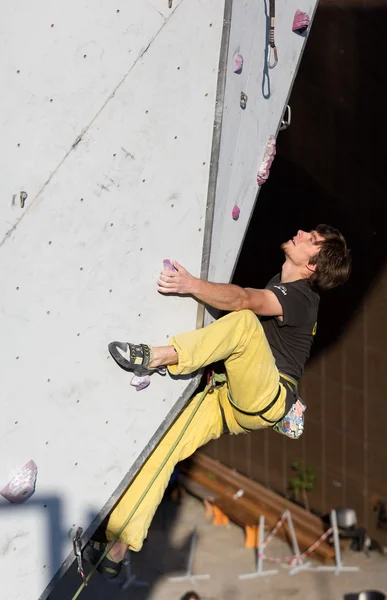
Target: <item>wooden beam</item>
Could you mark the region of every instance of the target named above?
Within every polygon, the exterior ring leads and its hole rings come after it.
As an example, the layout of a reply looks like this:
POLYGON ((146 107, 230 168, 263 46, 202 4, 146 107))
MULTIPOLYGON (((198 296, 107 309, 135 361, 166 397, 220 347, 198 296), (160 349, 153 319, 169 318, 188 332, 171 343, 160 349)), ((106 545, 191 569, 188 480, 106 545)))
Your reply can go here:
MULTIPOLYGON (((254 481, 207 456, 198 452, 182 465, 182 471, 189 480, 195 482, 197 490, 205 490, 205 498, 208 504, 208 496, 213 496, 209 501, 215 509, 228 517, 247 531, 247 527, 256 527, 260 515, 264 515, 267 526, 273 528, 285 510, 290 510, 301 552, 307 550, 325 531, 324 525, 320 518, 254 481), (236 499, 232 498, 240 488, 244 491, 244 495, 236 499)), ((313 557, 324 562, 334 560, 334 548, 326 541, 318 546, 312 554, 313 557)), ((277 535, 283 539, 289 541, 287 527, 286 525, 279 530, 277 535)))

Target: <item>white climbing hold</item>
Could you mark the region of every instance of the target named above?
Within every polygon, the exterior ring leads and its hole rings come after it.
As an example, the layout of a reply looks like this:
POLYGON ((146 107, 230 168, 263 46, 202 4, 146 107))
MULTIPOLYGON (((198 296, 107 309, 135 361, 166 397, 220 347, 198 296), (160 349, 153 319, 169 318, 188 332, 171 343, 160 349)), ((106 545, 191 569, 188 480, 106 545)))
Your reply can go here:
POLYGON ((142 376, 138 376, 134 375, 131 381, 130 385, 134 386, 136 389, 136 391, 140 391, 144 389, 150 385, 150 376, 148 375, 142 376))
POLYGON ((243 60, 243 56, 239 53, 235 53, 234 58, 234 73, 239 74, 242 72, 244 59, 243 60))
POLYGON ((35 487, 37 475, 37 466, 33 460, 30 460, 7 484, 0 492, 1 495, 10 502, 13 503, 19 504, 31 497, 35 490, 35 487))
POLYGON ((232 210, 232 217, 235 221, 239 219, 240 213, 240 208, 236 205, 235 204, 232 210))
POLYGON ((275 156, 276 152, 276 140, 274 136, 270 136, 268 142, 265 152, 264 157, 258 172, 257 177, 257 181, 259 185, 264 184, 267 180, 269 176, 270 172, 270 168, 275 156))
POLYGON ((310 18, 308 14, 299 10, 297 10, 295 14, 293 22, 292 31, 298 33, 302 34, 303 33, 307 30, 310 24, 310 18))

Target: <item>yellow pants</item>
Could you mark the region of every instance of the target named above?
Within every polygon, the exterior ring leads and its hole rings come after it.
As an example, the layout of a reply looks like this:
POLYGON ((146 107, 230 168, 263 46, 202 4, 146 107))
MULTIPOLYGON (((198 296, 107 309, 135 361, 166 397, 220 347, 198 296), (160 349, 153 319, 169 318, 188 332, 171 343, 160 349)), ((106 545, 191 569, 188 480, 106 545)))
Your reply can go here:
MULTIPOLYGON (((265 408, 277 394, 280 384, 280 396, 272 408, 264 414, 266 419, 274 421, 281 418, 285 410, 286 389, 279 382, 279 375, 272 353, 261 325, 255 314, 247 310, 233 312, 204 328, 176 336, 170 340, 178 355, 178 364, 168 367, 172 375, 188 374, 219 360, 224 360, 227 374, 227 383, 206 396, 179 444, 135 513, 119 537, 133 551, 140 551, 155 512, 162 498, 176 464, 193 454, 197 448, 222 435, 224 429, 220 405, 221 405, 230 434, 237 434, 269 426, 258 416, 245 415, 236 410, 236 406, 245 412, 255 413, 265 408)), ((111 541, 121 528, 137 501, 157 470, 196 406, 201 394, 196 394, 162 439, 125 492, 110 516, 107 528, 107 537, 111 541)))

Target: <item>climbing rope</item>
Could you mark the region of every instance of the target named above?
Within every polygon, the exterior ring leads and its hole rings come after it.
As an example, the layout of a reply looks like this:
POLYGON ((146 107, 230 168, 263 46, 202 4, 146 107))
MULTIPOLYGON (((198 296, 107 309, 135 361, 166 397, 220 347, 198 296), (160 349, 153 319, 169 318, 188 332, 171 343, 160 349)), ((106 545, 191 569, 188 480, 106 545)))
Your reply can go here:
POLYGON ((270 21, 269 38, 268 61, 268 68, 271 69, 277 65, 278 61, 278 54, 275 42, 275 0, 270 0, 269 7, 269 17, 270 21), (272 60, 274 56, 274 61, 272 60))
POLYGON ((123 524, 112 540, 107 546, 104 552, 96 564, 92 568, 90 572, 78 589, 71 600, 76 600, 82 591, 87 585, 93 575, 110 550, 117 541, 148 493, 157 478, 165 466, 180 442, 201 405, 208 393, 218 386, 216 384, 222 384, 226 382, 226 376, 223 374, 217 374, 212 372, 208 378, 207 384, 194 409, 174 443, 151 480, 145 489, 132 510, 123 524))

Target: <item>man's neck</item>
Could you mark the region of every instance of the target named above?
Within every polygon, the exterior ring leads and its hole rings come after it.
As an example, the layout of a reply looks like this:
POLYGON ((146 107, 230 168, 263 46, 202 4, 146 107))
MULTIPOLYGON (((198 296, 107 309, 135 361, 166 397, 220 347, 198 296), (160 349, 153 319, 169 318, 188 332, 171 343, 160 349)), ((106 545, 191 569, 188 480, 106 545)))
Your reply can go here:
POLYGON ((303 269, 301 269, 292 263, 286 260, 282 266, 281 275, 281 283, 288 283, 296 281, 307 278, 303 269))

